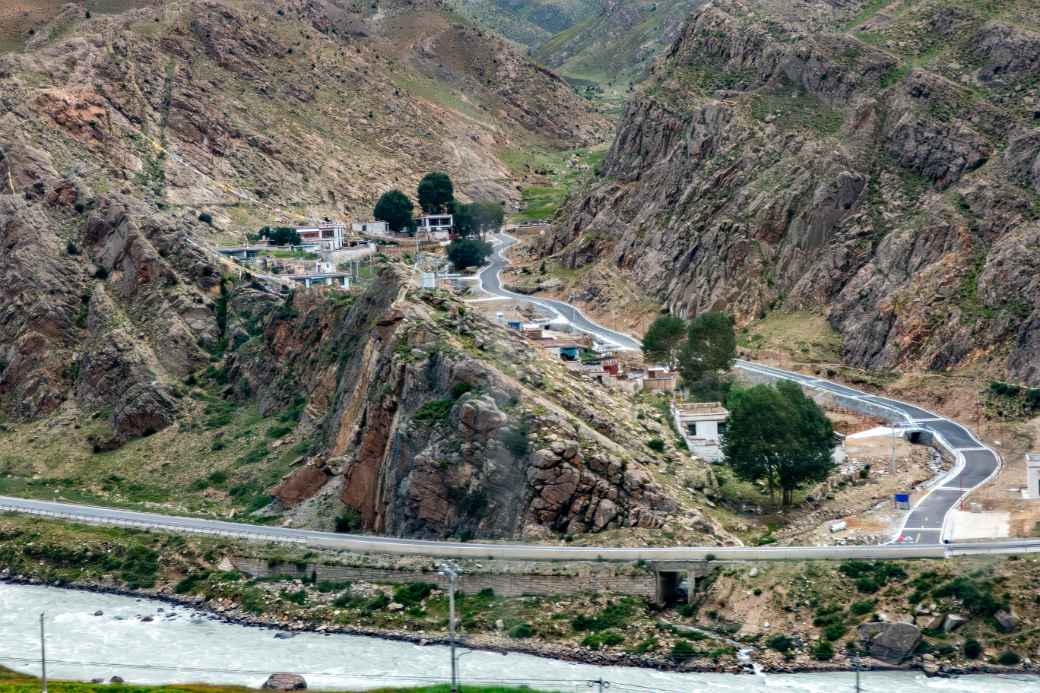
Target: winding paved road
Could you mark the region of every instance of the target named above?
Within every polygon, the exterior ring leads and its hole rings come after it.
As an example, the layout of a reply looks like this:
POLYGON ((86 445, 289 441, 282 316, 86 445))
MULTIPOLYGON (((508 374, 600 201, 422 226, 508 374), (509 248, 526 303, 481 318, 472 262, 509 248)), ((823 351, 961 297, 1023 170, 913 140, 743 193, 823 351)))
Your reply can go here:
MULTIPOLYGON (((744 560, 940 558, 951 555, 1040 552, 1040 540, 1017 540, 967 544, 941 544, 940 540, 947 512, 970 490, 994 474, 999 467, 999 458, 965 427, 918 407, 865 393, 818 378, 739 360, 735 366, 767 379, 787 379, 826 392, 847 405, 865 407, 909 429, 929 432, 958 459, 957 467, 916 504, 908 516, 903 532, 911 542, 876 546, 790 547, 753 547, 733 548, 711 547, 638 548, 550 546, 541 545, 439 542, 372 536, 340 534, 232 522, 0 496, 0 511, 44 516, 94 524, 129 526, 171 532, 216 535, 244 539, 294 544, 356 552, 455 558, 525 560, 692 561, 712 556, 720 560, 744 560)), ((501 237, 490 265, 479 274, 484 290, 494 295, 539 305, 571 320, 576 327, 622 349, 639 349, 640 341, 594 323, 576 309, 561 301, 538 299, 509 292, 501 287, 500 272, 507 263, 502 254, 516 239, 501 237)))
MULTIPOLYGON (((865 393, 824 379, 741 360, 737 360, 735 367, 771 380, 790 380, 807 387, 825 392, 849 408, 880 416, 902 429, 930 433, 935 443, 947 449, 957 461, 953 471, 940 480, 913 506, 895 540, 919 544, 941 544, 948 515, 971 490, 985 482, 996 473, 1000 465, 999 456, 975 437, 973 433, 962 425, 934 413, 906 403, 865 393)), ((502 233, 495 240, 495 251, 490 263, 479 275, 482 288, 493 295, 537 305, 566 318, 578 329, 622 349, 641 349, 641 343, 631 336, 608 329, 592 321, 571 305, 557 300, 533 298, 503 289, 500 272, 510 264, 504 253, 519 241, 502 233)))

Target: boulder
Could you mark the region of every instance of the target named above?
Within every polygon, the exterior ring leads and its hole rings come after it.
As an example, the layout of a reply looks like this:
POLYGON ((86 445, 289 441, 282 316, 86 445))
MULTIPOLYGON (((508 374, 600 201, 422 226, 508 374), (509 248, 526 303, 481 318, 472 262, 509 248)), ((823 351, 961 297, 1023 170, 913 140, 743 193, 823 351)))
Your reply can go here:
POLYGON ((1001 630, 1006 633, 1013 632, 1017 627, 1017 619, 1015 615, 1008 611, 1004 610, 999 610, 994 615, 994 619, 998 624, 1001 630))
POLYGON ((124 683, 124 679, 121 677, 117 675, 110 677, 109 682, 111 684, 120 684, 124 683))
POLYGON ((921 614, 916 617, 915 622, 921 629, 937 630, 943 627, 946 618, 941 614, 921 614))
POLYGON ((943 625, 944 632, 948 633, 954 631, 969 620, 967 617, 957 614, 948 614, 945 618, 943 625))
POLYGON ((921 632, 916 626, 906 623, 890 623, 873 622, 859 625, 858 636, 870 656, 887 661, 897 663, 902 661, 912 654, 921 640, 921 632))
POLYGON ((262 689, 283 691, 304 690, 308 688, 305 680, 302 676, 292 673, 281 672, 270 675, 263 685, 262 689))

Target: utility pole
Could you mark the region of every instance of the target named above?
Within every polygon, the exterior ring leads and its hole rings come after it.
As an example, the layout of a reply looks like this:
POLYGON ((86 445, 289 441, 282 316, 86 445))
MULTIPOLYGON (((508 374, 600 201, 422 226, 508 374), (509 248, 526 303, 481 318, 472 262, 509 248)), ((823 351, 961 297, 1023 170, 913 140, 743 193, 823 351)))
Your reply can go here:
POLYGON ((40 618, 40 640, 41 662, 41 671, 42 693, 47 693, 48 689, 46 666, 45 638, 44 623, 45 614, 41 611, 40 618))
POLYGON ((896 430, 893 426, 891 429, 891 446, 890 467, 889 472, 893 479, 895 478, 896 456, 896 430))
POLYGON ((854 669, 855 675, 855 693, 861 693, 862 691, 860 683, 860 661, 859 657, 854 657, 852 660, 852 664, 854 669))
POLYGON ((455 617, 455 582, 459 573, 457 567, 451 564, 444 564, 438 572, 442 575, 448 577, 449 587, 449 632, 451 667, 451 693, 458 693, 457 665, 456 648, 455 617))

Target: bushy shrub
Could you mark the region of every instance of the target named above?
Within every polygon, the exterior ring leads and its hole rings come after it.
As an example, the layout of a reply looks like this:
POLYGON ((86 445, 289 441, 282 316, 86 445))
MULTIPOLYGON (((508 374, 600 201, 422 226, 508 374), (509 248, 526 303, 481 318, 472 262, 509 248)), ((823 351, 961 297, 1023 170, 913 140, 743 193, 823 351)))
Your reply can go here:
POLYGON ((812 654, 813 658, 819 661, 828 661, 832 659, 834 655, 834 648, 829 640, 821 640, 816 643, 812 649, 812 654))
POLYGON ((981 643, 974 639, 969 639, 964 642, 963 648, 964 656, 969 659, 977 659, 982 655, 983 649, 981 643))
POLYGON ((524 639, 532 637, 534 634, 533 628, 527 623, 520 623, 509 629, 508 633, 511 638, 518 639, 524 639))
POLYGON ((685 662, 700 654, 689 641, 683 640, 678 640, 673 646, 671 652, 671 656, 676 663, 680 663, 685 662))
POLYGON ((430 583, 419 582, 417 583, 411 583, 400 586, 394 592, 393 600, 405 606, 416 606, 429 596, 436 586, 430 583))
POLYGON ((864 600, 855 602, 849 607, 852 614, 859 615, 865 615, 872 612, 876 603, 874 600, 864 600))
POLYGON ((997 659, 998 663, 1008 666, 1018 665, 1021 661, 1021 657, 1013 651, 1007 650, 1000 654, 997 659))
POLYGON ((655 437, 647 442, 647 447, 654 451, 659 453, 664 451, 665 447, 664 441, 660 438, 655 437))
POLYGON ((774 650, 785 654, 794 648, 794 642, 786 636, 781 634, 773 634, 766 641, 767 647, 774 650))

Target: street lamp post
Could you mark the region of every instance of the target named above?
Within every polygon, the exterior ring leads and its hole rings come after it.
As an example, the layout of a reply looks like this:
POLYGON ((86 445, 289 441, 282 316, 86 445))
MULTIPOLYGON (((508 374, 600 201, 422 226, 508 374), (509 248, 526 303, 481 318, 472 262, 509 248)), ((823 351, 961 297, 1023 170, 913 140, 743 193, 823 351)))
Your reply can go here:
POLYGON ((42 693, 48 693, 48 686, 46 668, 45 635, 44 622, 45 614, 41 612, 40 617, 40 642, 41 664, 41 673, 42 693))
POLYGON ((443 564, 438 573, 448 578, 449 586, 449 629, 451 672, 451 693, 458 693, 457 668, 455 621, 455 582, 459 573, 457 567, 451 564, 443 564))

